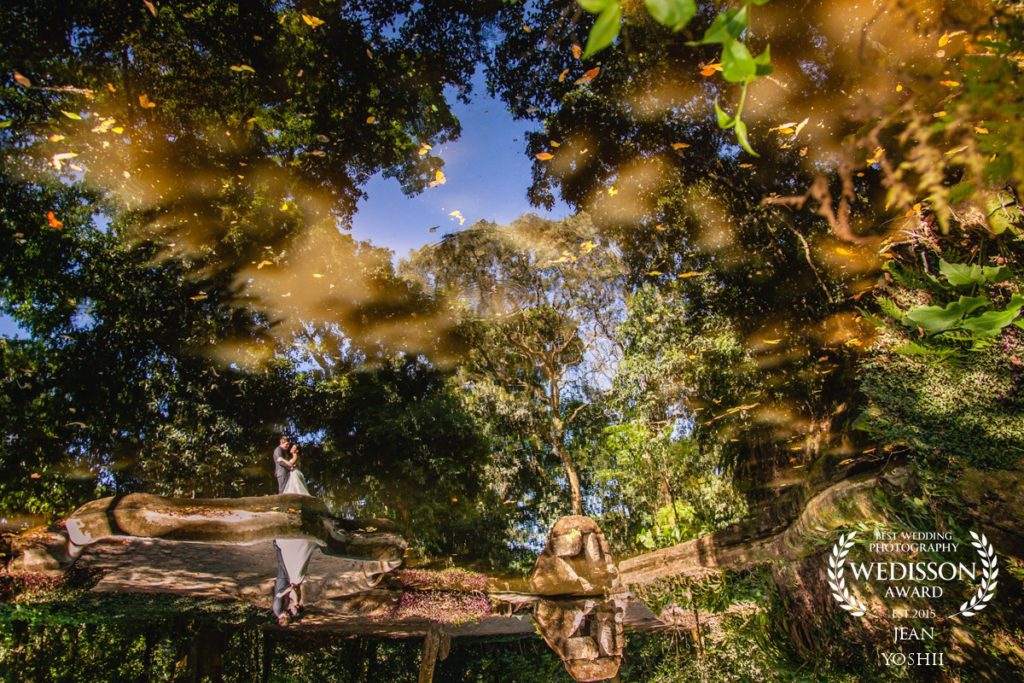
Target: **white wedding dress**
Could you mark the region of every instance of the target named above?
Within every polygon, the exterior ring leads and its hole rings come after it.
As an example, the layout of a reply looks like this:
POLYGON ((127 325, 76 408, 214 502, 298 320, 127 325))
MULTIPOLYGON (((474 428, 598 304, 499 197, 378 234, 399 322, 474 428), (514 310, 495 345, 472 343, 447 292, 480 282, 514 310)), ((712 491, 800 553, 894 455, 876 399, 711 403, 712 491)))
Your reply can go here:
POLYGON ((309 492, 306 485, 304 476, 298 468, 290 471, 287 481, 282 493, 287 494, 296 494, 310 496, 309 492))

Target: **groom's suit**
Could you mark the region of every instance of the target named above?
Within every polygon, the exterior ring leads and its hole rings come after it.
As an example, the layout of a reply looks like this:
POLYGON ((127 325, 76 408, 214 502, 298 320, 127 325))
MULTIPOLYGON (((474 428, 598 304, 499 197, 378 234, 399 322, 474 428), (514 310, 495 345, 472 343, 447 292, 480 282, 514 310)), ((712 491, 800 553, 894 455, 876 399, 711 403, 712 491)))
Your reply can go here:
POLYGON ((278 446, 273 453, 273 457, 275 468, 275 475, 278 485, 278 494, 282 493, 287 483, 289 471, 281 461, 289 459, 289 454, 282 447, 278 446))

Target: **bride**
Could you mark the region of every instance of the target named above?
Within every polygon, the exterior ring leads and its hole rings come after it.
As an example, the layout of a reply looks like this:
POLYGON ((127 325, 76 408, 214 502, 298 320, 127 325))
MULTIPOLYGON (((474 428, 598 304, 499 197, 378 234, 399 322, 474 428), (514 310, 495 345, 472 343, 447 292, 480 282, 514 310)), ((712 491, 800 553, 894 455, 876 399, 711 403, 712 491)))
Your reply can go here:
POLYGON ((289 475, 282 493, 287 494, 296 494, 310 496, 304 476, 298 467, 299 459, 299 445, 296 443, 290 447, 290 458, 284 461, 289 468, 289 475))

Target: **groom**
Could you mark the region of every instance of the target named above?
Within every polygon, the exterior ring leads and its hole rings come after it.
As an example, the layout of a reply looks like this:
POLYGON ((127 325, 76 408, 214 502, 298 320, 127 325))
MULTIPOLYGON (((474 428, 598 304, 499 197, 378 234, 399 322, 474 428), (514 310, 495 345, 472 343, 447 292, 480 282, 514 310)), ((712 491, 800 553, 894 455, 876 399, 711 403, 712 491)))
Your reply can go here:
POLYGON ((281 435, 279 442, 279 446, 273 451, 273 459, 275 467, 275 477, 277 481, 279 494, 283 492, 288 480, 288 476, 292 468, 288 461, 290 458, 289 448, 290 444, 289 438, 285 435, 281 435))

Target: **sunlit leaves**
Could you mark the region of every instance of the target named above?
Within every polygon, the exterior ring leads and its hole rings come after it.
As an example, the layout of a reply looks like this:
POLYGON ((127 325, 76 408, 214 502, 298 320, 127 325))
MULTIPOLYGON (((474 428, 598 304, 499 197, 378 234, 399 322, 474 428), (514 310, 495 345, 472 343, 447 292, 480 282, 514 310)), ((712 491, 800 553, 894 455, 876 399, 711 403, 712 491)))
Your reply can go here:
POLYGON ((678 31, 686 26, 696 13, 697 8, 694 0, 645 0, 645 4, 649 13, 653 19, 662 25, 667 27, 674 31, 678 31))
POLYGON ((428 185, 431 188, 444 184, 448 181, 445 175, 440 169, 436 169, 434 176, 434 179, 429 182, 428 185))
POLYGON ((315 29, 324 24, 325 21, 315 16, 306 14, 302 14, 301 16, 304 23, 306 23, 310 28, 315 29))

